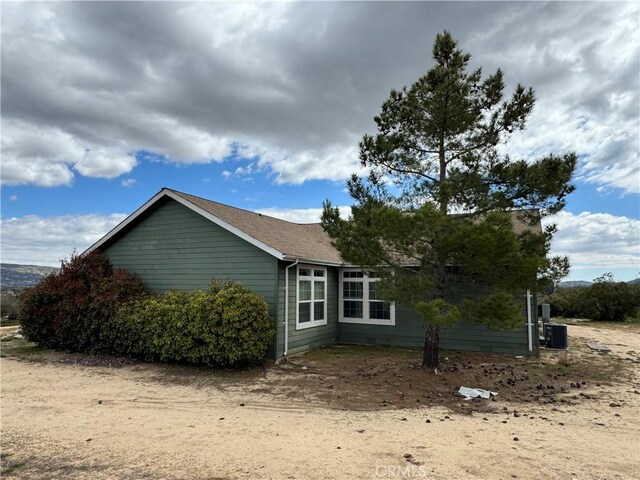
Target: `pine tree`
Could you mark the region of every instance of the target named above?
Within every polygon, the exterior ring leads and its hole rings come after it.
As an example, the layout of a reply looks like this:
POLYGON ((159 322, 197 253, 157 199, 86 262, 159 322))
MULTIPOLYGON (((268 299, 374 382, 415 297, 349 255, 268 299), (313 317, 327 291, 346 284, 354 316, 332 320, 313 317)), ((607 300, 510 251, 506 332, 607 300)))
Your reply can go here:
POLYGON ((360 161, 369 172, 365 179, 354 174, 348 183, 349 193, 355 201, 349 220, 340 219, 339 210, 326 200, 321 223, 347 263, 368 267, 381 279, 377 289, 386 299, 413 306, 426 322, 423 367, 437 369, 440 325, 454 325, 462 317, 499 329, 516 328, 522 321, 516 297, 539 282, 556 281, 568 272, 568 259, 560 257, 548 258, 549 242, 556 228, 552 224, 541 234, 533 228, 516 229, 513 222, 537 225, 541 216, 556 213, 565 206, 565 198, 575 188, 569 183, 576 164, 576 154, 548 155, 535 161, 512 158, 500 152, 512 133, 523 129, 535 103, 534 90, 517 85, 510 98, 504 99, 505 82, 501 69, 483 79, 481 69, 469 71, 470 55, 460 50, 452 36, 446 31, 436 36, 433 49, 434 66, 410 87, 392 91, 375 120, 378 132, 375 136, 365 135, 360 143, 360 161), (446 300, 470 283, 483 286, 486 295, 471 296, 458 303, 446 300))

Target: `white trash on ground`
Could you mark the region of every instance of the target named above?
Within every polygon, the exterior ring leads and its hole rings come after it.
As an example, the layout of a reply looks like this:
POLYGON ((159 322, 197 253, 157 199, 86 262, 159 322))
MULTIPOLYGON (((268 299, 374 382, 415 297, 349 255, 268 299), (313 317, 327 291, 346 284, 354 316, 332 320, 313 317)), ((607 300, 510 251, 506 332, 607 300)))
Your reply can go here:
POLYGON ((486 399, 490 398, 490 396, 494 396, 498 394, 497 393, 481 389, 478 389, 461 386, 459 389, 459 393, 464 396, 465 396, 465 400, 469 400, 478 397, 486 399))

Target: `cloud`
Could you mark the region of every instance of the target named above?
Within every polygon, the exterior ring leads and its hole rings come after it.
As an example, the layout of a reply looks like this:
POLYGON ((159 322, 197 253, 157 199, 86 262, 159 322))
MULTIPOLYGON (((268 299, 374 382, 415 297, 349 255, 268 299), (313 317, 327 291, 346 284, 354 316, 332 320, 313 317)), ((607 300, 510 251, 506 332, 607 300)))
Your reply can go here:
POLYGON ((359 168, 357 144, 363 134, 374 132, 373 119, 391 89, 412 83, 429 67, 433 36, 447 27, 473 56, 472 62, 489 72, 502 66, 510 89, 518 82, 534 88, 540 98, 526 134, 514 136, 508 152, 525 157, 575 149, 582 157, 577 179, 629 192, 638 191, 639 72, 638 3, 534 2, 346 2, 342 3, 140 2, 12 2, 3 4, 2 27, 3 156, 2 181, 8 184, 69 185, 75 174, 110 178, 127 173, 136 166, 130 154, 142 150, 166 157, 167 161, 188 164, 220 162, 231 155, 250 160, 277 183, 299 184, 312 179, 343 180, 359 168))
POLYGON ((564 211, 553 217, 549 217, 545 223, 556 223, 559 232, 553 237, 551 253, 557 255, 565 255, 569 257, 572 265, 572 270, 598 269, 602 272, 625 268, 640 269, 640 220, 603 213, 582 212, 578 215, 564 211))
POLYGON ((74 176, 73 168, 85 177, 114 178, 132 170, 137 164, 135 157, 111 148, 95 147, 87 142, 82 146, 80 140, 56 127, 34 125, 22 121, 2 118, 2 183, 12 185, 29 183, 45 187, 71 184, 74 176))
POLYGON ((10 195, 9 199, 14 202, 18 201, 18 195, 12 194, 14 195, 10 195))
POLYGON ((124 187, 129 188, 133 187, 136 183, 136 180, 132 178, 128 178, 121 181, 121 185, 124 187))
POLYGON ((68 258, 75 248, 79 254, 94 243, 125 218, 125 214, 114 213, 110 215, 69 215, 46 217, 32 215, 1 220, 2 235, 1 240, 2 262, 12 263, 59 266, 60 260, 68 258))
MULTIPOLYGON (((255 212, 296 223, 319 223, 322 213, 322 208, 293 209, 289 208, 283 208, 271 207, 269 208, 256 209, 255 212)), ((351 211, 350 206, 338 206, 342 217, 347 218, 351 211)))
POLYGON ((136 166, 137 161, 133 155, 119 154, 115 154, 104 149, 93 150, 87 149, 81 160, 74 165, 74 168, 84 176, 89 177, 95 177, 111 179, 131 171, 136 166))
POLYGON ((527 129, 514 135, 505 151, 514 156, 534 157, 552 153, 576 151, 581 159, 575 179, 602 186, 618 188, 627 193, 640 193, 640 45, 637 38, 640 25, 638 4, 618 2, 614 5, 601 3, 557 3, 550 4, 528 4, 503 22, 528 25, 526 31, 515 31, 500 23, 491 32, 474 34, 473 51, 477 48, 480 52, 495 51, 493 58, 485 55, 485 67, 493 68, 502 67, 510 84, 519 81, 534 88, 538 99, 527 129))

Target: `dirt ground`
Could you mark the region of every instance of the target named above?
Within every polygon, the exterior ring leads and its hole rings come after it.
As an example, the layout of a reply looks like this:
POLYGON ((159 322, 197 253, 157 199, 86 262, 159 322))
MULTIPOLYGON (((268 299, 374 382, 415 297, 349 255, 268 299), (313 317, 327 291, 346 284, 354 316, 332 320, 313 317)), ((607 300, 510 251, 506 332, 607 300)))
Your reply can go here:
POLYGON ((336 346, 299 355, 277 365, 256 366, 237 371, 148 364, 110 357, 97 357, 40 350, 2 328, 1 365, 2 478, 137 479, 503 479, 623 479, 640 478, 640 325, 577 324, 569 326, 570 344, 569 352, 544 350, 540 359, 444 352, 439 376, 420 368, 420 351, 375 347, 336 346), (461 385, 498 392, 492 400, 464 401, 457 391, 461 385), (613 350, 607 354, 590 351, 584 343, 588 341, 601 341, 613 350))

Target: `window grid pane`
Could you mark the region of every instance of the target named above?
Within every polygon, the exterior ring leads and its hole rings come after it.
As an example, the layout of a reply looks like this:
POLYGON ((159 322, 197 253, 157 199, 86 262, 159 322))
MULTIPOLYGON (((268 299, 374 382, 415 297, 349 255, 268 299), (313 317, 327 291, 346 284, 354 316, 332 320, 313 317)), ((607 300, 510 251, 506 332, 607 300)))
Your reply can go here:
POLYGON ((347 300, 343 302, 343 313, 345 318, 356 318, 363 319, 363 307, 364 301, 359 301, 347 300))
POLYGON ((324 305, 325 305, 324 301, 319 301, 321 302, 314 302, 314 321, 317 321, 324 320, 324 305))
POLYGON ((311 270, 307 268, 300 268, 299 271, 299 275, 302 276, 311 276, 311 270))
POLYGON ((325 275, 325 274, 324 270, 320 270, 316 269, 314 271, 314 276, 317 277, 324 277, 325 275))
POLYGON ((344 271, 343 274, 343 278, 363 278, 364 275, 363 272, 359 271, 344 271))
POLYGON ((363 282, 344 281, 343 284, 343 299, 364 299, 364 290, 363 292, 364 287, 363 282))
POLYGON ((311 299, 311 281, 305 280, 301 280, 299 283, 299 300, 302 301, 310 301, 311 299))
POLYGON ((325 296, 325 282, 323 281, 315 281, 314 284, 314 300, 324 300, 325 296))
POLYGON ((377 296, 376 289, 376 283, 378 282, 371 282, 371 280, 368 284, 369 290, 369 294, 368 298, 371 300, 380 300, 377 296))
POLYGON ((299 323, 307 323, 311 321, 311 303, 300 303, 299 306, 299 323))
POLYGON ((391 317, 390 309, 390 305, 388 302, 376 301, 369 301, 369 317, 372 319, 380 319, 389 320, 391 317))

